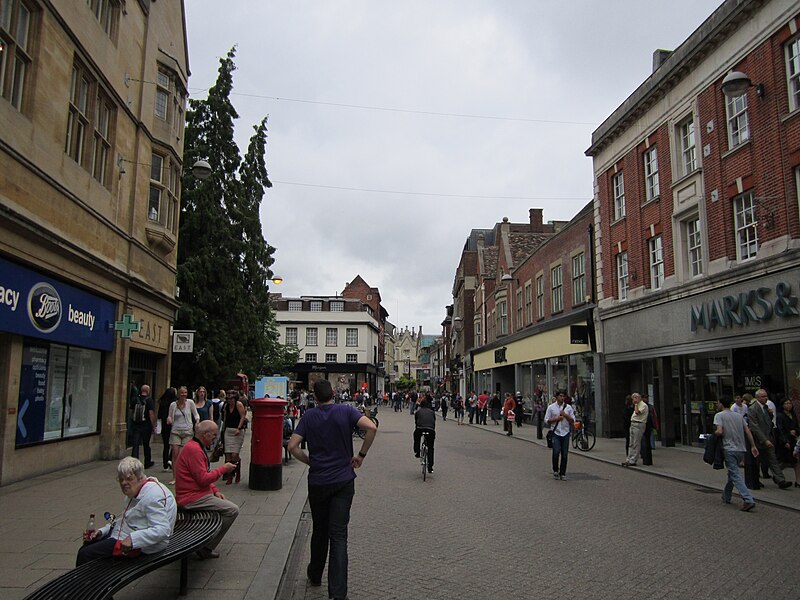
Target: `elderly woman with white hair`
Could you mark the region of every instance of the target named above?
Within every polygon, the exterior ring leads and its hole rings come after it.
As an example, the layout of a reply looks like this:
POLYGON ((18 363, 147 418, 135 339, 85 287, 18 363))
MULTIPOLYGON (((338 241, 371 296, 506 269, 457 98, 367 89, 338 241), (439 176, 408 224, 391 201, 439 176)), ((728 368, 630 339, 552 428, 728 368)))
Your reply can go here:
POLYGON ((97 530, 84 532, 84 545, 78 552, 76 566, 101 557, 115 556, 136 557, 142 553, 149 554, 160 552, 166 548, 173 530, 177 513, 177 505, 171 491, 154 477, 146 477, 142 463, 137 458, 127 457, 121 460, 117 468, 117 477, 122 493, 126 496, 127 502, 121 515, 110 523, 97 530))

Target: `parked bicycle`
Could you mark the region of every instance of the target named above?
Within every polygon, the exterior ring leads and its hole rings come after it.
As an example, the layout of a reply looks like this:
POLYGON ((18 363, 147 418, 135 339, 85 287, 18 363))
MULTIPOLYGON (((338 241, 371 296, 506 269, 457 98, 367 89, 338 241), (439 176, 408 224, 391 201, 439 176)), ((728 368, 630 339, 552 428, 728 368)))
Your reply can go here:
POLYGON ((572 443, 573 448, 583 451, 590 451, 594 446, 596 442, 596 437, 594 432, 589 427, 587 421, 581 421, 576 419, 573 426, 572 443))
POLYGON ((431 432, 423 430, 420 437, 420 461, 423 481, 426 481, 427 475, 429 471, 428 462, 428 455, 429 451, 428 444, 428 437, 431 432))

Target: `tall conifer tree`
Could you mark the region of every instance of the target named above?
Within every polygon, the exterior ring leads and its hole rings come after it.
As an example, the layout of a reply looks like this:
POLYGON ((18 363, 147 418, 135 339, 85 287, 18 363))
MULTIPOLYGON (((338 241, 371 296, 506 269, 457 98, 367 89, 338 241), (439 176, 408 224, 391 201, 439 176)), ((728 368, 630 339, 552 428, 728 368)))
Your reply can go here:
POLYGON ((199 181, 189 176, 184 177, 178 249, 178 267, 177 278, 180 305, 175 328, 195 330, 194 354, 173 354, 173 381, 178 384, 218 386, 243 371, 252 379, 282 366, 274 364, 274 359, 283 357, 269 300, 268 282, 273 276, 270 270, 274 249, 266 243, 262 234, 259 209, 265 188, 271 187, 264 159, 267 137, 266 118, 256 126, 243 162, 234 139, 234 120, 239 117, 230 100, 233 83, 235 49, 221 60, 217 80, 205 100, 191 100, 186 119, 184 164, 191 165, 198 159, 208 160, 213 172, 207 180, 199 181))

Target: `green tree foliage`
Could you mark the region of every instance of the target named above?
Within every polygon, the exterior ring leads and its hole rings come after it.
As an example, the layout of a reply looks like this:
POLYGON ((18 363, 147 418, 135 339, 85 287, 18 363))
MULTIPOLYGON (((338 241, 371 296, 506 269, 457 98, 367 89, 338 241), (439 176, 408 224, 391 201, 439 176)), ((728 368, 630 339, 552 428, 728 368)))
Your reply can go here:
POLYGON ((214 173, 202 182, 189 175, 184 176, 178 250, 177 281, 180 305, 175 328, 195 330, 194 354, 174 354, 172 379, 176 384, 220 386, 240 372, 246 373, 252 381, 258 376, 282 371, 294 350, 280 345, 269 297, 274 248, 267 244, 262 234, 259 209, 266 188, 271 187, 265 163, 267 132, 266 117, 256 127, 243 160, 234 139, 234 121, 239 117, 229 98, 232 90, 235 52, 233 48, 220 62, 217 80, 205 100, 191 100, 186 116, 184 165, 192 165, 198 159, 207 159, 214 173))

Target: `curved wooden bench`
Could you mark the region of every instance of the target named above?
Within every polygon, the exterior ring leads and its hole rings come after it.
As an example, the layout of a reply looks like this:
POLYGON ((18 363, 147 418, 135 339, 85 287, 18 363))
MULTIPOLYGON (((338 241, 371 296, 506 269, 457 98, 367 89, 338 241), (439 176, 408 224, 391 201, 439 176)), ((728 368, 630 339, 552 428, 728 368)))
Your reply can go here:
POLYGON ((26 597, 25 600, 102 600, 111 598, 114 593, 144 575, 176 560, 181 560, 180 586, 180 595, 186 595, 188 582, 188 558, 191 553, 200 549, 217 534, 223 522, 220 513, 212 511, 189 511, 179 510, 174 529, 167 548, 155 554, 141 555, 134 559, 109 557, 88 562, 54 579, 26 597))

